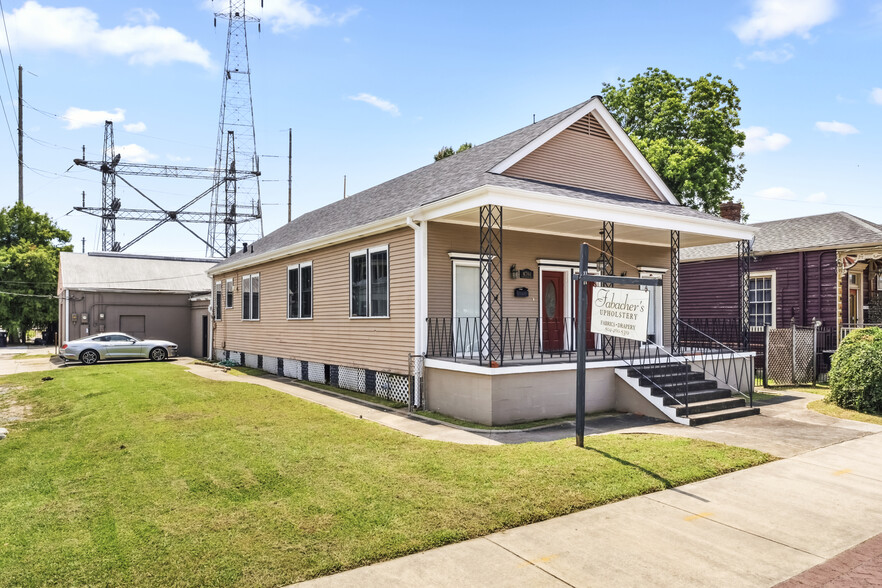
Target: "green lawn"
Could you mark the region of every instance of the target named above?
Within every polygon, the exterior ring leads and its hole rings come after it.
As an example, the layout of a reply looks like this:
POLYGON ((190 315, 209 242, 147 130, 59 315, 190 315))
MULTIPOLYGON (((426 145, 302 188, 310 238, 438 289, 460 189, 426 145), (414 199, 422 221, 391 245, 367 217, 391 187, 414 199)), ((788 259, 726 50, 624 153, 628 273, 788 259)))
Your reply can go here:
POLYGON ((844 419, 852 420, 875 424, 882 425, 882 415, 861 412, 840 407, 823 399, 810 402, 806 407, 810 409, 826 415, 844 419))
POLYGON ((468 446, 426 441, 320 407, 260 386, 202 379, 173 364, 137 364, 73 366, 52 372, 53 380, 41 382, 42 372, 0 378, 0 416, 11 402, 30 407, 30 419, 7 424, 11 434, 0 446, 0 585, 128 585, 271 586, 293 582, 418 551, 755 465, 773 458, 759 452, 688 439, 646 435, 615 435, 586 438, 587 450, 576 449, 572 441, 502 446, 468 446))

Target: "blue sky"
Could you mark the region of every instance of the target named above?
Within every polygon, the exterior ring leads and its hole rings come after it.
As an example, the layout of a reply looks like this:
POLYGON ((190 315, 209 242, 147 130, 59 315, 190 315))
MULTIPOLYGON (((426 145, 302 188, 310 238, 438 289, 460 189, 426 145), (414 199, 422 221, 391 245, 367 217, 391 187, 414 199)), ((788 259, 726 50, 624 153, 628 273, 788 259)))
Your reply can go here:
MULTIPOLYGON (((255 123, 263 176, 262 191, 266 233, 286 220, 288 128, 294 133, 294 216, 342 197, 344 174, 351 194, 426 164, 441 146, 483 142, 569 107, 599 93, 602 85, 656 66, 690 78, 710 72, 735 81, 742 101, 742 127, 748 131, 745 181, 734 197, 744 199, 752 222, 844 210, 882 224, 882 67, 882 1, 764 0, 725 2, 543 2, 417 2, 265 0, 263 10, 255 0, 247 5, 262 21, 262 31, 249 30, 255 123)), ((0 95, 14 135, 14 64, 25 66, 25 201, 72 231, 78 252, 85 236, 87 251, 99 247, 97 219, 69 212, 85 189, 88 205, 100 202, 100 174, 77 168, 67 171, 85 144, 88 159, 99 158, 106 112, 115 118, 115 142, 128 160, 161 164, 211 166, 214 158, 226 32, 224 20, 214 28, 210 1, 4 1, 11 50, 0 40, 8 82, 0 95)), ((202 255, 205 247, 178 227, 165 226, 130 250, 145 253, 202 255)), ((179 205, 206 188, 193 180, 144 181, 132 181, 166 206, 179 205)), ((14 139, 0 137, 0 170, 6 182, 0 206, 13 204, 18 194, 14 139)), ((126 243, 149 225, 120 222, 119 240, 126 243)), ((131 190, 119 190, 125 207, 144 207, 145 202, 131 190)), ((208 209, 207 198, 193 209, 208 209)))

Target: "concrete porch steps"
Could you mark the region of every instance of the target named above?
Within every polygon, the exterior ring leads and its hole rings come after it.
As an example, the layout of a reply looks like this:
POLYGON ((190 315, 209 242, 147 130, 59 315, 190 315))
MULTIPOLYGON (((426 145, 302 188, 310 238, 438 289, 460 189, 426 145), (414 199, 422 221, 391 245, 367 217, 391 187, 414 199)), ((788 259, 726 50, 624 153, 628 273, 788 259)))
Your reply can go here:
POLYGON ((673 421, 690 426, 695 426, 758 414, 760 409, 748 407, 744 397, 734 396, 731 391, 720 387, 716 381, 707 379, 703 373, 693 371, 689 365, 668 365, 662 366, 650 365, 616 369, 616 374, 673 421))

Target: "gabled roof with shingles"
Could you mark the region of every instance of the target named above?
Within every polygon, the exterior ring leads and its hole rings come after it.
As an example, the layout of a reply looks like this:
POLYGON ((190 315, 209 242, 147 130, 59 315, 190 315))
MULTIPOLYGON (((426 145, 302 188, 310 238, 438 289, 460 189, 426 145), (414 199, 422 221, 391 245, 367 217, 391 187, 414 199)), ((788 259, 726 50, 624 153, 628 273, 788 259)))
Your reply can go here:
POLYGON ((320 238, 396 216, 443 199, 483 186, 495 186, 515 188, 584 200, 588 200, 700 218, 719 218, 683 206, 609 193, 505 176, 488 171, 590 103, 596 97, 554 115, 505 135, 425 166, 336 202, 306 213, 251 244, 247 253, 240 250, 215 266, 218 268, 285 247, 320 238))
MULTIPOLYGON (((834 249, 857 245, 882 244, 882 227, 845 212, 833 213, 749 224, 759 230, 753 245, 753 252, 758 255, 764 255, 794 251, 827 248, 834 249)), ((736 242, 687 248, 681 249, 681 261, 689 261, 733 257, 737 255, 736 242)))

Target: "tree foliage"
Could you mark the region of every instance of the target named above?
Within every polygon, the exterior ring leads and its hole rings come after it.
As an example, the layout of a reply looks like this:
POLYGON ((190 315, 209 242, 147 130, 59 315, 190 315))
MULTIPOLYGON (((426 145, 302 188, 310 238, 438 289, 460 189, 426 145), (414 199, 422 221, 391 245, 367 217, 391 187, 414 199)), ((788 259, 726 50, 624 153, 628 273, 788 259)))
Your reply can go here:
POLYGON ((731 192, 740 186, 746 167, 738 161, 744 156, 738 149, 744 146, 745 134, 738 129, 740 105, 737 88, 731 80, 724 82, 720 76, 705 75, 695 80, 678 77, 664 70, 650 68, 626 81, 620 77, 617 85, 604 83, 602 93, 603 103, 683 205, 718 215, 721 203, 732 199, 731 192))
POLYGON ((445 146, 441 148, 438 153, 434 154, 434 160, 437 161, 453 155, 467 150, 473 147, 472 143, 467 142, 462 144, 455 152, 451 146, 445 146))
POLYGON ((46 327, 57 321, 57 300, 51 297, 56 294, 60 251, 71 251, 73 246, 65 245, 71 240, 71 233, 60 228, 46 215, 36 212, 30 207, 20 203, 12 207, 0 209, 0 286, 0 324, 14 336, 34 327, 46 327))
POLYGON ((882 329, 875 327, 853 330, 842 341, 838 349, 832 357, 829 375, 830 391, 826 400, 843 408, 869 413, 882 414, 882 329))

